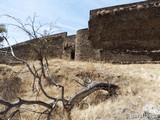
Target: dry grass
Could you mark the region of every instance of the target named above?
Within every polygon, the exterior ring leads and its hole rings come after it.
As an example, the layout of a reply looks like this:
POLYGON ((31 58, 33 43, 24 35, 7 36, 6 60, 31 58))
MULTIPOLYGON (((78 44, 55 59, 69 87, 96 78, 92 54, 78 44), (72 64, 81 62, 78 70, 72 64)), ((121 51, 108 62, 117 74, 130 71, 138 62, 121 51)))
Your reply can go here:
MULTIPOLYGON (((142 120, 141 116, 143 111, 144 106, 149 103, 153 103, 160 107, 159 105, 160 103, 159 90, 160 92, 160 76, 159 72, 160 64, 144 64, 122 65, 115 65, 107 63, 82 62, 75 62, 60 60, 50 60, 49 62, 51 71, 55 79, 60 83, 65 86, 65 98, 69 99, 73 95, 83 88, 83 87, 78 84, 75 80, 80 81, 78 82, 84 83, 86 78, 89 77, 94 81, 107 81, 117 85, 120 87, 120 92, 118 96, 112 98, 106 99, 106 94, 104 91, 100 91, 93 94, 86 98, 80 103, 74 107, 71 113, 70 117, 74 120, 125 120, 129 119, 136 120, 142 120)), ((22 79, 21 81, 21 90, 19 91, 22 97, 26 99, 39 99, 49 101, 40 91, 38 95, 37 92, 33 93, 32 88, 33 78, 24 65, 15 66, 13 67, 4 65, 0 65, 0 69, 3 68, 8 68, 12 71, 21 71, 21 73, 17 76, 22 79)), ((60 90, 50 84, 48 81, 44 81, 44 87, 48 94, 56 97, 60 97, 60 90)), ((54 119, 58 120, 62 119, 63 120, 67 119, 67 114, 63 109, 61 104, 59 102, 59 105, 53 113, 54 115, 54 119)), ((28 113, 28 115, 25 111, 22 115, 24 120, 35 120, 38 115, 32 113, 28 113)), ((2 83, 2 78, 6 76, 1 74, 6 70, 2 70, 0 73, 0 83, 2 83)), ((38 108, 37 106, 36 110, 41 110, 44 108, 38 108)), ((0 94, 1 96, 4 91, 4 88, 0 94)), ((11 72, 6 72, 6 75, 10 73, 11 72)), ((37 90, 40 89, 36 85, 37 90)), ((44 115, 41 119, 45 119, 44 115)))

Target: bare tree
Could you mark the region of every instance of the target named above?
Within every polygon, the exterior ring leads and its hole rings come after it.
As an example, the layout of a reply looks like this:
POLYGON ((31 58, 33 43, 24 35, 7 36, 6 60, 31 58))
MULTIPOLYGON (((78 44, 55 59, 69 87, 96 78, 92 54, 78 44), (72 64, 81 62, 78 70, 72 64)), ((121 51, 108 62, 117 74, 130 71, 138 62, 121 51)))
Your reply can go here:
POLYGON ((44 32, 46 33, 42 35, 41 29, 43 25, 39 24, 37 27, 35 24, 36 20, 36 16, 35 15, 32 19, 31 17, 28 18, 29 22, 27 23, 23 23, 18 19, 14 17, 7 15, 6 16, 16 21, 19 24, 13 24, 11 25, 15 26, 23 31, 32 39, 37 40, 38 44, 40 45, 34 47, 34 51, 37 55, 37 60, 38 60, 40 64, 40 68, 36 68, 36 66, 35 65, 31 66, 26 60, 20 58, 15 55, 14 51, 10 45, 8 40, 6 36, 2 36, 3 38, 8 44, 10 48, 12 55, 15 59, 24 63, 27 67, 32 75, 33 75, 34 79, 33 81, 37 80, 40 89, 45 96, 47 98, 52 101, 51 103, 45 102, 47 101, 31 100, 25 100, 22 98, 18 98, 18 101, 11 103, 2 99, 0 99, 0 104, 6 107, 4 109, 0 111, 0 115, 4 115, 8 113, 9 112, 11 113, 8 119, 12 119, 17 112, 21 110, 21 106, 26 105, 30 106, 31 105, 36 105, 41 106, 46 108, 46 110, 41 112, 33 111, 31 111, 41 115, 46 114, 47 115, 46 119, 49 120, 51 119, 52 113, 57 105, 58 101, 62 103, 65 110, 69 113, 75 105, 81 101, 92 93, 98 90, 104 90, 108 92, 111 96, 116 94, 116 92, 118 88, 119 87, 115 85, 107 82, 93 82, 89 84, 90 85, 84 87, 84 89, 79 92, 68 100, 64 97, 65 92, 64 90, 64 86, 56 82, 51 73, 49 67, 49 65, 47 57, 48 47, 45 43, 50 39, 49 35, 53 32, 54 24, 50 24, 49 30, 44 32), (55 86, 61 89, 61 96, 60 98, 52 97, 54 96, 48 94, 45 90, 42 83, 43 80, 50 80, 54 86, 55 86))

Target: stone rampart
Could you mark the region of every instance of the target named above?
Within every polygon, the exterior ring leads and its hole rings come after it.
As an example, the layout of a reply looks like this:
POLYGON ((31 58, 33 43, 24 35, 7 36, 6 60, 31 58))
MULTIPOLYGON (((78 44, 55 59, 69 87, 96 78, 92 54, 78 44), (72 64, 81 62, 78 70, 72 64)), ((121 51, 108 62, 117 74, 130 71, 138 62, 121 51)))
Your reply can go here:
MULTIPOLYGON (((48 55, 52 58, 61 58, 71 60, 97 60, 119 62, 128 61, 133 62, 138 61, 160 61, 160 18, 160 0, 149 0, 147 1, 134 3, 104 8, 89 11, 90 13, 89 28, 78 30, 76 35, 68 36, 67 37, 67 33, 62 33, 50 36, 49 37, 50 39, 48 43, 45 43, 51 48, 48 55)), ((31 41, 24 42, 13 46, 16 55, 21 58, 28 60, 33 59, 35 55, 31 51, 33 45, 38 45, 35 40, 29 40, 31 41)), ((0 61, 4 61, 5 59, 0 52, 0 57, 1 57, 0 61)), ((2 50, 8 51, 8 47, 2 50)))
POLYGON ((75 58, 75 43, 76 35, 70 35, 72 36, 67 36, 65 39, 64 43, 63 44, 63 58, 69 60, 74 60, 75 58))
POLYGON ((153 51, 158 51, 160 48, 160 23, 159 25, 160 17, 160 1, 158 0, 156 1, 148 1, 129 4, 105 8, 93 10, 90 12, 89 29, 89 39, 92 43, 93 47, 93 49, 100 49, 102 52, 99 53, 102 60, 106 59, 106 60, 110 59, 111 60, 115 57, 108 57, 112 55, 113 56, 120 56, 115 58, 118 60, 122 60, 122 59, 124 54, 126 59, 123 59, 123 60, 127 60, 131 57, 134 62, 136 60, 160 60, 160 58, 156 56, 160 54, 160 53, 153 51), (114 51, 119 51, 118 55, 114 53, 111 52, 114 51), (136 57, 139 56, 140 58, 136 57), (134 52, 137 51, 139 52, 134 52), (148 55, 147 59, 146 58, 148 55))
POLYGON ((93 59, 93 51, 92 44, 88 37, 89 37, 89 33, 88 29, 80 29, 82 30, 78 30, 77 33, 75 43, 75 51, 76 51, 75 55, 75 59, 78 60, 89 60, 93 59))
MULTIPOLYGON (((63 52, 63 44, 65 40, 67 37, 67 33, 65 32, 66 33, 61 33, 49 36, 49 41, 45 44, 49 44, 49 46, 51 46, 49 51, 50 51, 49 53, 49 57, 54 58, 62 58, 63 52)), ((31 60, 35 58, 35 55, 33 51, 33 47, 36 46, 38 47, 39 44, 38 44, 37 40, 28 40, 30 41, 23 42, 12 46, 12 47, 14 51, 16 56, 23 59, 27 60, 31 60)), ((4 48, 0 50, 2 51, 6 51, 6 53, 4 52, 2 53, 1 51, 0 57, 1 59, 0 60, 1 64, 3 62, 8 62, 8 58, 11 58, 10 49, 8 48, 4 48)))
POLYGON ((7 63, 8 63, 8 64, 13 62, 14 61, 15 62, 16 61, 11 54, 11 53, 6 51, 0 50, 0 64, 4 63, 2 64, 7 63))

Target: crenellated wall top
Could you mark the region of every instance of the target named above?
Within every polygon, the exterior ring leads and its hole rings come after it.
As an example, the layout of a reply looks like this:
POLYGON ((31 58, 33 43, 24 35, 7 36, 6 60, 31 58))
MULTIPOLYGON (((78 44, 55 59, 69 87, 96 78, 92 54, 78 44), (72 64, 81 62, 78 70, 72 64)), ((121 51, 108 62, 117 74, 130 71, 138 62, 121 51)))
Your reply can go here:
POLYGON ((108 15, 113 15, 119 12, 128 11, 139 10, 139 11, 143 9, 152 8, 160 8, 160 0, 149 0, 147 1, 146 1, 134 3, 121 5, 108 7, 97 9, 91 10, 90 13, 90 19, 95 18, 93 17, 108 15))

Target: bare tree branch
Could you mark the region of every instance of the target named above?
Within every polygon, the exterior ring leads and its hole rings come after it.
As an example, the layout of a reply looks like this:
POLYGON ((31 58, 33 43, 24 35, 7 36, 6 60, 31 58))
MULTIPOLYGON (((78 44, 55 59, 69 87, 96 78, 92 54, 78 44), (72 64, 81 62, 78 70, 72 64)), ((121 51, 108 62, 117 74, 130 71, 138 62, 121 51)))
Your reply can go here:
POLYGON ((18 114, 19 110, 17 110, 13 112, 10 116, 8 120, 12 120, 12 119, 16 114, 17 112, 18 114))
POLYGON ((74 81, 83 87, 84 87, 86 86, 77 80, 74 81))
POLYGON ((43 88, 41 81, 41 79, 39 79, 38 82, 39 85, 41 90, 42 90, 43 94, 48 98, 53 100, 57 100, 57 99, 48 95, 43 88))
POLYGON ((51 115, 57 103, 57 101, 55 101, 53 105, 52 106, 52 107, 49 112, 47 118, 47 120, 50 120, 51 115))
POLYGON ((29 64, 28 65, 27 61, 24 60, 17 57, 16 56, 14 53, 13 49, 9 43, 8 39, 4 36, 3 37, 9 46, 11 51, 12 56, 17 60, 22 62, 25 63, 28 68, 32 74, 33 75, 35 75, 29 64))
POLYGON ((92 93, 98 90, 105 90, 110 94, 116 94, 116 90, 118 89, 118 86, 111 84, 103 82, 95 82, 91 84, 86 87, 81 91, 71 98, 68 102, 65 107, 66 107, 67 110, 71 110, 74 106, 74 105, 78 103, 83 99, 92 93))
POLYGON ((0 115, 2 115, 6 113, 10 110, 15 107, 18 108, 22 105, 25 105, 23 104, 28 105, 34 105, 34 104, 43 106, 44 107, 51 109, 52 107, 52 105, 50 104, 44 103, 46 102, 35 100, 37 101, 32 101, 24 100, 20 98, 18 99, 20 100, 14 103, 11 103, 7 101, 0 99, 0 104, 6 106, 6 109, 0 112, 0 115))

